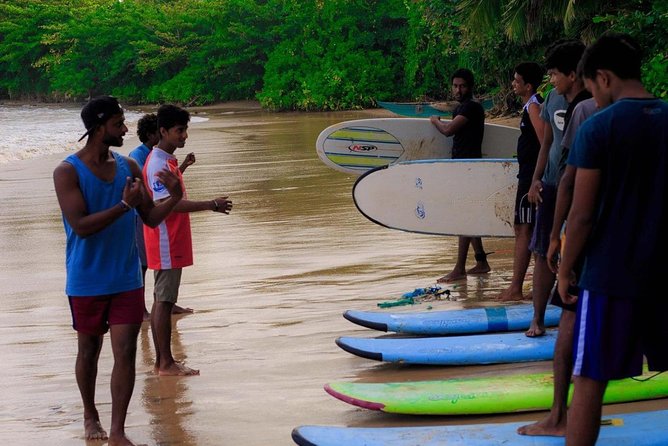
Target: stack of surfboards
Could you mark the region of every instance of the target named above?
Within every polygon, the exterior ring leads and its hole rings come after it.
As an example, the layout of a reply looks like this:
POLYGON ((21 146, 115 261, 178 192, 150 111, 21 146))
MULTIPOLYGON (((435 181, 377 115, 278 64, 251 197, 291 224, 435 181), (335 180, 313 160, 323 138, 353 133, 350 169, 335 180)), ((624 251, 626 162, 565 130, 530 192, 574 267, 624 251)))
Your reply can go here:
POLYGON ((353 187, 353 197, 358 210, 374 223, 397 230, 442 235, 463 235, 513 237, 514 206, 518 168, 516 157, 516 146, 519 132, 517 128, 492 124, 485 124, 481 159, 452 159, 452 140, 441 133, 426 118, 378 118, 346 121, 331 126, 322 131, 316 141, 316 152, 325 165, 342 172, 360 176, 353 187), (394 206, 385 206, 390 199, 394 206))
MULTIPOLYGON (((557 331, 549 330, 545 336, 530 338, 520 331, 529 327, 533 312, 532 305, 520 305, 446 311, 387 314, 382 312, 358 311, 350 310, 344 313, 344 317, 352 322, 369 328, 411 335, 420 335, 420 337, 393 337, 375 338, 341 337, 336 340, 337 345, 350 353, 373 360, 411 364, 454 365, 488 364, 552 360, 557 331)), ((546 327, 558 325, 561 309, 550 305, 546 312, 546 327)))
MULTIPOLYGON (((421 364, 454 364, 459 365, 542 360, 551 358, 556 331, 550 330, 542 338, 528 338, 520 331, 529 327, 532 315, 531 305, 516 305, 446 311, 389 313, 377 311, 346 311, 343 316, 353 323, 376 330, 415 337, 377 338, 340 337, 336 343, 343 349, 359 356, 377 360, 421 364)), ((417 415, 474 415, 546 410, 551 406, 553 395, 553 373, 533 373, 442 380, 380 383, 332 382, 324 386, 327 393, 344 402, 361 408, 391 413, 417 415)), ((550 445, 563 444, 563 439, 547 437, 521 437, 515 430, 525 422, 463 426, 392 428, 356 428, 325 426, 301 426, 294 429, 292 435, 294 441, 301 445, 481 445, 485 444, 550 445)), ((655 411, 614 416, 610 425, 602 428, 599 444, 621 445, 633 437, 635 444, 646 445, 668 444, 668 431, 651 427, 668 422, 668 411, 655 411)), ((618 403, 668 397, 668 374, 657 375, 647 371, 639 378, 611 381, 605 393, 604 404, 618 403)), ((559 307, 547 306, 546 326, 557 326, 560 314, 559 307)))

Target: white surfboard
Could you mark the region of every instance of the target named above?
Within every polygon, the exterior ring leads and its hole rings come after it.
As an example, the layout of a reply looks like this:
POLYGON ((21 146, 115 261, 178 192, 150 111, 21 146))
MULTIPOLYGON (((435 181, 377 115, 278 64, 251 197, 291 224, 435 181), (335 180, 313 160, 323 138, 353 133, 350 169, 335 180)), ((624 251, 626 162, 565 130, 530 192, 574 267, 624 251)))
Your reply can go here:
MULTIPOLYGON (((452 138, 441 134, 427 118, 377 118, 346 121, 330 126, 321 132, 316 142, 316 150, 320 159, 329 167, 350 174, 359 175, 373 168, 397 162, 414 160, 451 158, 452 148, 452 138)), ((516 146, 520 132, 518 128, 494 124, 486 124, 482 144, 482 158, 512 158, 516 156, 516 146)))
POLYGON ((359 211, 370 220, 385 227, 411 232, 441 235, 511 237, 515 234, 513 228, 515 198, 517 187, 518 162, 513 159, 485 159, 465 160, 439 159, 396 163, 369 171, 358 178, 353 188, 353 199, 359 211))

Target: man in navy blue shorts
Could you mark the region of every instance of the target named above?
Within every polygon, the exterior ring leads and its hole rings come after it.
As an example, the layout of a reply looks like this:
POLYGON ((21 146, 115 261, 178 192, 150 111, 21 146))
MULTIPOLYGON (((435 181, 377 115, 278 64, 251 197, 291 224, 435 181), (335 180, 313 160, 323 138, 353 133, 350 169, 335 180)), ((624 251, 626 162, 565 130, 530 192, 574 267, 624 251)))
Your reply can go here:
POLYGON ((586 49, 582 62, 584 80, 601 110, 582 124, 568 161, 577 168, 571 208, 567 219, 566 236, 558 277, 558 291, 565 303, 578 303, 574 337, 574 396, 569 410, 566 437, 567 446, 595 445, 599 432, 603 395, 609 380, 641 375, 645 356, 649 370, 668 371, 668 326, 665 322, 668 301, 662 293, 655 293, 663 284, 667 262, 665 254, 668 244, 668 128, 668 104, 648 93, 641 82, 641 58, 638 46, 628 35, 606 34, 586 49), (580 290, 577 296, 569 293, 578 259, 583 254, 584 262, 578 285, 580 290))

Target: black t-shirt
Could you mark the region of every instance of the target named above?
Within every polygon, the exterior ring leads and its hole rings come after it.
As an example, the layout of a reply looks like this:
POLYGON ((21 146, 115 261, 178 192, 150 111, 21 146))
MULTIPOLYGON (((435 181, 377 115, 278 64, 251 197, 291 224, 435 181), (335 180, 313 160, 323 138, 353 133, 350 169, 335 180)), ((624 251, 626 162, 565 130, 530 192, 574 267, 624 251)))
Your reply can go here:
POLYGON ((484 110, 481 104, 470 99, 467 99, 456 107, 453 113, 453 119, 459 115, 466 117, 468 121, 453 137, 452 159, 482 158, 481 148, 484 132, 484 110))

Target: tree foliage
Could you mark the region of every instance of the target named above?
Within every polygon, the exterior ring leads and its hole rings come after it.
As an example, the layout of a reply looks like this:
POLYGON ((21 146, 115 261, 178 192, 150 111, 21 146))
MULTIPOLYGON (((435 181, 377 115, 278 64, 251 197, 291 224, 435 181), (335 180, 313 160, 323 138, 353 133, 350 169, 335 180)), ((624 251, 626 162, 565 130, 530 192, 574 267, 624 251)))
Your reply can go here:
POLYGON ((103 92, 115 95, 127 103, 177 102, 188 105, 239 99, 258 99, 269 110, 334 110, 370 106, 377 100, 447 99, 450 73, 462 66, 475 71, 478 95, 496 95, 505 103, 514 64, 524 60, 542 60, 545 47, 561 37, 577 37, 588 43, 607 29, 627 32, 637 38, 646 51, 643 69, 644 80, 654 94, 668 98, 668 1, 618 0, 603 3, 591 0, 558 0, 547 2, 535 0, 6 0, 0 3, 0 97, 39 100, 80 100, 103 92))

